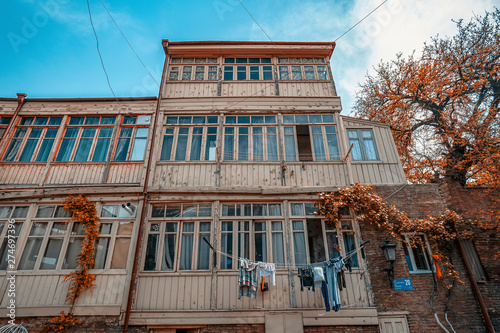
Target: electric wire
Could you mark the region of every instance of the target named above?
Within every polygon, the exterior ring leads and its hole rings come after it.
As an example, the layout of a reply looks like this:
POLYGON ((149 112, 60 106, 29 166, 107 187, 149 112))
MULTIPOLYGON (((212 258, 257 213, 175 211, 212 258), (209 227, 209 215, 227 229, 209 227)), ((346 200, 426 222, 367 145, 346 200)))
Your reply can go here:
POLYGON ((349 29, 341 35, 334 40, 334 42, 335 42, 345 35, 353 29, 363 21, 377 10, 389 0, 386 0, 383 2, 373 10, 364 17, 349 29))
POLYGON ((101 64, 106 77, 107 83, 115 99, 119 102, 119 101, 114 92, 110 83, 109 78, 109 77, 105 68, 105 67, 99 47, 99 42, 97 34, 93 23, 89 0, 87 0, 87 4, 90 22, 93 30, 94 35, 96 40, 97 52, 98 52, 101 64))
POLYGON ((102 1, 103 0, 99 0, 102 5, 119 31, 120 33, 127 43, 137 58, 148 73, 158 87, 159 89, 159 84, 148 69, 142 60, 139 56, 126 37, 107 8, 102 1))

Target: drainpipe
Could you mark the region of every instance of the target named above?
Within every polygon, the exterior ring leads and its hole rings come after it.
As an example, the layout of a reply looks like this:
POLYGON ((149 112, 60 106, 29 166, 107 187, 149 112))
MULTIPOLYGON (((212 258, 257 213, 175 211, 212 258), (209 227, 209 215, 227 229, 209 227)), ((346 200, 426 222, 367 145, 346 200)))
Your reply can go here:
POLYGON ((17 93, 17 100, 18 104, 11 120, 2 137, 0 137, 0 142, 3 137, 6 136, 6 133, 9 133, 11 129, 14 125, 17 116, 20 111, 21 108, 25 102, 25 97, 26 99, 27 94, 23 93, 17 93))
POLYGON ((456 226, 454 222, 452 222, 452 227, 453 231, 457 234, 457 240, 461 255, 472 286, 473 291, 480 306, 480 309, 484 319, 488 333, 495 333, 495 331, 489 315, 485 304, 481 294, 477 283, 472 272, 472 270, 468 260, 466 256, 465 250, 461 241, 458 236, 458 232, 456 226))
POLYGON ((144 223, 148 199, 148 186, 151 163, 154 147, 157 124, 160 111, 160 103, 162 96, 162 89, 168 62, 168 54, 165 55, 164 68, 162 74, 155 115, 151 139, 151 143, 146 170, 143 189, 143 203, 137 237, 137 241, 135 247, 134 258, 130 283, 125 316, 124 321, 123 332, 127 333, 129 323, 135 284, 137 276, 138 265, 139 259, 140 245, 142 237, 144 223))

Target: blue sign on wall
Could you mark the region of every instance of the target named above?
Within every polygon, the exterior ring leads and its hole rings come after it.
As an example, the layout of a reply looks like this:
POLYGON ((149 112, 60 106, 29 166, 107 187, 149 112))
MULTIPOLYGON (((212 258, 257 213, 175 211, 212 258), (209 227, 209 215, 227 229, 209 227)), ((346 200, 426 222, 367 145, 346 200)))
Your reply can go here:
POLYGON ((413 287, 412 282, 410 278, 407 278, 403 279, 394 279, 393 282, 394 286, 396 291, 411 290, 413 290, 413 287))

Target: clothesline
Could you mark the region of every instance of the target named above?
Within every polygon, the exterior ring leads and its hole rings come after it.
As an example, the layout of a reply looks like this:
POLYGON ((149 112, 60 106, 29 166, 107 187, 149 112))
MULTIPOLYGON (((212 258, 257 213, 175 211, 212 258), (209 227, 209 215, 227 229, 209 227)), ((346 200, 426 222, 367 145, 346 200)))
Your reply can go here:
MULTIPOLYGON (((261 261, 256 261, 249 259, 236 256, 232 255, 229 254, 216 249, 211 245, 205 237, 203 237, 203 239, 208 245, 211 249, 213 251, 220 254, 233 259, 238 260, 244 259, 250 261, 248 262, 257 263, 261 261)), ((357 249, 348 252, 342 259, 349 259, 364 248, 365 244, 366 244, 370 241, 365 241, 367 242, 362 243, 360 247, 357 249)), ((283 265, 278 268, 304 268, 312 264, 311 262, 311 264, 293 265, 283 265)))

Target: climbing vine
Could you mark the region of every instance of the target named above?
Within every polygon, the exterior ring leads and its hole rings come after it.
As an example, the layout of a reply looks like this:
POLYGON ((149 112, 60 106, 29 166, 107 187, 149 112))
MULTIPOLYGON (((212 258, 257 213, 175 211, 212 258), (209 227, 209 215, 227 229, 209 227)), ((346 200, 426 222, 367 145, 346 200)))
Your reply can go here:
POLYGON ((93 268, 95 264, 95 242, 99 234, 99 219, 96 213, 95 204, 88 200, 84 195, 81 194, 76 197, 72 196, 67 197, 63 203, 64 209, 70 213, 72 219, 66 222, 74 221, 82 223, 84 231, 84 238, 81 245, 80 253, 77 255, 75 271, 65 275, 64 281, 70 281, 70 286, 65 300, 71 304, 68 316, 63 311, 57 316, 51 319, 51 322, 45 327, 47 331, 58 332, 65 332, 66 328, 81 324, 79 320, 73 318, 72 313, 77 298, 85 291, 94 287, 95 275, 88 271, 93 268))
POLYGON ((471 224, 454 211, 448 210, 436 217, 429 216, 423 219, 410 219, 405 213, 400 211, 394 206, 389 205, 377 194, 373 190, 371 186, 356 184, 352 187, 347 187, 331 193, 319 193, 318 208, 316 214, 325 216, 329 224, 338 227, 342 216, 341 211, 350 208, 354 210, 357 220, 361 224, 365 223, 374 225, 381 229, 385 229, 395 239, 412 247, 420 246, 427 248, 420 237, 411 237, 416 233, 425 233, 431 242, 431 246, 435 260, 440 260, 445 268, 443 276, 447 278, 444 282, 446 287, 450 287, 453 281, 462 282, 451 260, 451 254, 445 253, 450 251, 442 251, 447 246, 438 246, 451 244, 459 237, 470 238, 472 234, 469 227, 471 224), (452 227, 453 223, 465 230, 458 233, 454 232, 452 227), (408 242, 406 242, 403 234, 407 234, 408 242))

